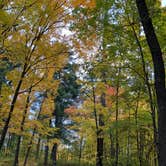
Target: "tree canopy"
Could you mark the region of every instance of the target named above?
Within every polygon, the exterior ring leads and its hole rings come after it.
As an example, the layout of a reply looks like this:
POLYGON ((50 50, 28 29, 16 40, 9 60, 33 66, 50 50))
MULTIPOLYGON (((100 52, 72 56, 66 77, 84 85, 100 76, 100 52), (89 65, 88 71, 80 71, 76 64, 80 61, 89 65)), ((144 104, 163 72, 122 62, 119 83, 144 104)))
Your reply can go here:
POLYGON ((11 166, 64 166, 68 165, 75 166, 151 166, 166 166, 166 161, 165 157, 166 149, 166 103, 165 74, 166 7, 162 6, 162 0, 45 0, 0 0, 0 7, 0 165, 11 166))

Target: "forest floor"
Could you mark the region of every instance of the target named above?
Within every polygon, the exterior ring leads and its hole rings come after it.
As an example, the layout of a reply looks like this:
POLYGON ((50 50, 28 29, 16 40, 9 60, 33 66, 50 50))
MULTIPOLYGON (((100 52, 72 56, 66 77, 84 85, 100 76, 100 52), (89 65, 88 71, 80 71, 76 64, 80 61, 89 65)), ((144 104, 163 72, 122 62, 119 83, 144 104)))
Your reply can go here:
MULTIPOLYGON (((79 163, 74 161, 70 161, 66 162, 61 160, 62 161, 57 161, 57 166, 92 166, 94 165, 90 165, 86 163, 79 164, 79 163)), ((0 162, 0 166, 12 166, 13 164, 13 159, 9 158, 6 158, 2 159, 1 157, 0 162)), ((26 166, 43 166, 43 161, 39 161, 39 163, 38 163, 33 159, 29 159, 29 160, 26 166)), ((20 160, 20 164, 19 162, 20 166, 24 165, 23 164, 23 160, 20 160)), ((48 164, 48 166, 51 166, 51 164, 48 164)))

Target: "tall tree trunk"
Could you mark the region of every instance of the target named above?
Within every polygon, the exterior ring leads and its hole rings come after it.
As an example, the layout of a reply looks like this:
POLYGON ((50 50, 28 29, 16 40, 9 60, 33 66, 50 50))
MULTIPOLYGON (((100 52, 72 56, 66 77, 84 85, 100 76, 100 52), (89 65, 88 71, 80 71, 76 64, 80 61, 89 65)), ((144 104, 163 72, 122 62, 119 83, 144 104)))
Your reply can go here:
POLYGON ((48 140, 46 146, 45 144, 45 149, 44 162, 44 166, 48 166, 48 155, 49 151, 48 142, 48 140))
POLYGON ((80 139, 79 152, 79 164, 81 164, 82 153, 83 147, 83 137, 82 135, 80 139))
POLYGON ((115 95, 116 99, 115 103, 116 101, 115 105, 116 103, 116 109, 115 107, 116 111, 116 118, 115 116, 116 122, 116 128, 115 135, 116 133, 115 139, 116 143, 115 144, 116 149, 115 147, 115 166, 118 166, 119 156, 119 137, 118 139, 119 135, 118 126, 119 110, 119 82, 121 69, 120 67, 118 70, 118 75, 116 89, 116 97, 115 95))
POLYGON ((131 124, 131 118, 130 107, 129 110, 129 118, 128 119, 129 125, 127 133, 128 137, 127 135, 127 166, 131 165, 130 164, 131 158, 130 151, 131 145, 130 141, 131 133, 130 124, 131 126, 130 122, 131 124))
POLYGON ((36 128, 34 128, 30 141, 28 145, 27 151, 25 157, 24 163, 23 166, 26 166, 27 164, 28 159, 31 148, 33 143, 33 139, 36 131, 36 128))
MULTIPOLYGON (((33 130, 33 131, 30 141, 28 145, 27 151, 25 157, 23 166, 26 166, 27 164, 28 159, 31 148, 33 143, 33 138, 34 140, 35 133, 37 129, 36 126, 33 130)), ((47 93, 47 90, 44 94, 44 97, 41 103, 39 112, 37 117, 37 121, 39 119, 42 111, 42 106, 45 100, 45 97, 47 93)))
POLYGON ((52 164, 52 166, 57 166, 57 152, 58 144, 56 142, 53 146, 51 154, 52 164))
MULTIPOLYGON (((11 136, 12 137, 10 133, 8 133, 8 137, 6 149, 8 151, 9 150, 10 151, 11 140, 11 136)), ((6 157, 8 154, 9 153, 6 153, 6 157)))
POLYGON ((93 103, 93 109, 95 120, 96 133, 96 137, 97 145, 96 144, 97 148, 97 152, 96 161, 96 166, 100 166, 101 163, 102 165, 102 160, 100 158, 101 155, 99 151, 100 151, 99 146, 100 148, 100 139, 98 139, 99 135, 99 127, 97 114, 96 103, 96 99, 95 88, 93 85, 92 89, 93 103))
POLYGON ((135 114, 135 119, 136 131, 136 135, 137 149, 137 153, 139 162, 139 166, 142 166, 142 161, 140 147, 139 131, 138 124, 138 110, 139 106, 140 94, 140 88, 137 95, 136 105, 135 114))
MULTIPOLYGON (((30 101, 30 96, 32 88, 33 87, 30 87, 26 101, 25 109, 24 110, 22 119, 20 129, 21 132, 25 131, 24 130, 24 125, 28 109, 30 101)), ((18 161, 20 149, 21 140, 22 136, 20 135, 19 134, 16 148, 15 157, 15 159, 13 165, 14 166, 18 166, 19 164, 19 159, 18 161)))
POLYGON ((113 135, 110 130, 110 158, 113 159, 115 158, 115 153, 114 140, 113 135))
MULTIPOLYGON (((99 113, 99 119, 98 117, 99 121, 98 125, 99 123, 99 128, 97 132, 97 155, 96 166, 103 166, 103 155, 104 139, 104 135, 102 127, 104 126, 103 114, 101 113, 99 113)), ((101 105, 104 107, 106 107, 105 94, 106 93, 102 93, 101 98, 101 105)))
POLYGON ((144 142, 143 137, 143 131, 142 133, 141 128, 139 132, 138 130, 139 143, 138 141, 139 145, 138 143, 139 149, 139 160, 140 166, 143 166, 143 140, 144 142))
POLYGON ((40 147, 41 139, 39 134, 38 142, 36 148, 36 160, 40 159, 39 158, 40 147))
POLYGON ((96 166, 103 166, 103 136, 100 137, 101 132, 100 134, 99 132, 97 139, 97 155, 96 166))
POLYGON ((21 87, 23 80, 24 77, 26 72, 25 73, 26 67, 26 63, 24 66, 23 72, 22 70, 21 76, 15 91, 11 104, 8 116, 5 122, 5 124, 2 130, 0 142, 0 151, 2 147, 7 133, 10 121, 14 110, 15 104, 17 100, 18 94, 19 96, 19 91, 21 87))
POLYGON ((152 22, 152 21, 149 15, 147 6, 145 0, 136 0, 136 3, 141 20, 144 30, 146 37, 151 53, 153 61, 154 68, 155 82, 155 87, 157 100, 158 108, 158 136, 159 136, 158 140, 158 144, 159 154, 158 156, 159 166, 166 166, 166 161, 165 157, 166 151, 166 106, 166 98, 165 79, 165 70, 164 63, 160 46, 156 35, 154 29, 152 22))
POLYGON ((21 136, 18 136, 18 139, 16 148, 15 159, 13 165, 14 166, 18 166, 19 164, 19 159, 18 161, 19 157, 19 154, 21 141, 21 136))
MULTIPOLYGON (((61 135, 62 123, 61 111, 62 111, 60 107, 56 106, 56 108, 54 112, 55 118, 55 127, 59 129, 59 132, 54 135, 56 139, 57 137, 58 139, 58 134, 61 135)), ((55 166, 57 165, 57 157, 58 145, 59 144, 55 143, 52 148, 51 157, 52 161, 52 165, 55 166)))

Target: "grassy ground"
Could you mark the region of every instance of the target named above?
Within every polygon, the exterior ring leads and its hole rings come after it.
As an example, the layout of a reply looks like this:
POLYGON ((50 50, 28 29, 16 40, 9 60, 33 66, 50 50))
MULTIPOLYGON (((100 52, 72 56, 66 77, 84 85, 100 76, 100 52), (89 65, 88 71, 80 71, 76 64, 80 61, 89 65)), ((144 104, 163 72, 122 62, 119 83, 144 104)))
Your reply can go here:
MULTIPOLYGON (((11 159, 6 158, 4 159, 0 159, 0 166, 12 166, 13 162, 13 160, 11 159)), ((29 160, 27 164, 27 166, 40 166, 33 160, 29 160)), ((20 161, 20 166, 24 165, 23 164, 23 161, 20 161)), ((41 164, 41 166, 42 166, 42 165, 41 164)))
POLYGON ((58 161, 57 164, 59 166, 93 166, 95 165, 91 165, 87 163, 81 163, 74 161, 67 161, 69 162, 62 161, 58 161))
MULTIPOLYGON (((57 166, 93 166, 95 165, 91 165, 87 163, 83 163, 79 164, 78 162, 74 161, 67 161, 67 162, 62 160, 57 162, 57 166)), ((12 166, 13 162, 14 161, 10 158, 0 158, 0 166, 12 166)), ((35 163, 37 162, 33 159, 29 159, 29 162, 28 160, 27 166, 43 166, 43 162, 42 161, 39 163, 35 163)), ((23 161, 20 161, 20 166, 24 165, 23 164, 23 161)), ((48 165, 51 166, 51 165, 52 164, 48 165)))

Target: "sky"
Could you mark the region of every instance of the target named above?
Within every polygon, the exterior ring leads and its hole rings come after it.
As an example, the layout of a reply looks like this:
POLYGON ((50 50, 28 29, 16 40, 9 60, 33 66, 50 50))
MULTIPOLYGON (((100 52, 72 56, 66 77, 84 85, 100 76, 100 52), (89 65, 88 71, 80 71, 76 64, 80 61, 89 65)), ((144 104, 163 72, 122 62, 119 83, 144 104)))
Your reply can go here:
POLYGON ((162 6, 166 6, 166 0, 162 0, 162 6))

